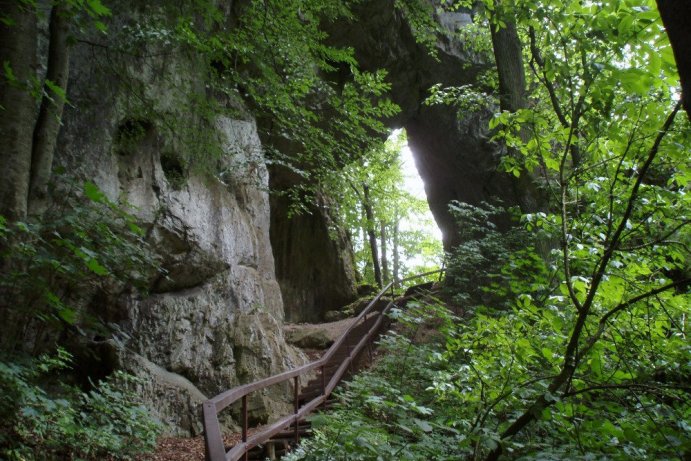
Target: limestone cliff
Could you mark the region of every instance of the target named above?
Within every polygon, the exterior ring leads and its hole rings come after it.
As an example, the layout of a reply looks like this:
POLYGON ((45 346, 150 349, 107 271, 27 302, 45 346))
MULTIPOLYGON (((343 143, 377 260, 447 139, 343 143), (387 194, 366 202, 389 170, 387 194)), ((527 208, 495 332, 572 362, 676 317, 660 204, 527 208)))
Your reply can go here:
MULTIPOLYGON (((357 297, 354 261, 351 244, 344 231, 333 215, 328 197, 319 192, 307 212, 294 216, 290 215, 290 198, 277 194, 271 198, 271 242, 276 263, 276 273, 284 299, 287 320, 291 322, 317 322, 324 321, 326 312, 339 308, 351 302, 357 297)), ((276 191, 286 191, 291 185, 290 175, 284 170, 273 169, 271 177, 271 190, 276 191)))
MULTIPOLYGON (((71 179, 94 181, 111 200, 131 204, 146 233, 146 239, 160 258, 164 273, 152 276, 147 295, 135 295, 125 288, 114 298, 86 292, 89 313, 110 325, 110 333, 83 337, 84 352, 108 371, 121 367, 143 378, 139 390, 151 409, 168 425, 168 433, 188 434, 200 431, 199 402, 230 387, 300 365, 305 358, 286 344, 281 328, 285 318, 295 321, 321 321, 324 314, 355 298, 355 275, 348 241, 329 211, 330 199, 322 194, 309 206, 311 213, 291 218, 287 202, 281 195, 269 196, 269 190, 282 191, 293 181, 275 169, 270 179, 254 117, 244 102, 215 90, 209 82, 208 67, 198 63, 199 56, 166 42, 165 27, 146 29, 140 23, 162 24, 176 14, 166 10, 167 2, 112 1, 113 16, 108 19, 109 33, 72 43, 67 103, 56 149, 54 171, 65 171, 71 179)), ((520 202, 522 193, 509 178, 496 172, 500 151, 487 140, 486 114, 457 114, 454 109, 422 105, 432 84, 455 85, 472 82, 487 63, 469 51, 451 33, 438 43, 438 60, 429 56, 392 0, 379 0, 357 3, 353 19, 329 25, 329 41, 354 48, 358 60, 366 70, 388 69, 393 98, 403 110, 389 125, 406 127, 432 210, 450 246, 453 242, 454 226, 446 210, 451 199, 476 203, 496 194, 510 204, 520 202)), ((268 392, 251 401, 254 419, 263 419, 280 410, 283 404, 277 393, 268 392)), ((465 13, 445 13, 436 18, 452 32, 470 19, 465 13)), ((222 11, 230 17, 236 2, 228 2, 222 11)))
MULTIPOLYGON (((160 256, 165 274, 151 281, 150 294, 142 297, 124 293, 117 299, 102 300, 90 309, 115 327, 112 337, 92 337, 90 347, 108 367, 121 367, 143 378, 139 391, 155 414, 168 424, 167 432, 185 434, 200 432, 199 404, 205 399, 231 387, 299 365, 304 358, 285 343, 281 328, 284 316, 283 300, 275 275, 269 233, 268 175, 254 121, 237 101, 229 102, 237 116, 189 112, 193 99, 214 98, 205 87, 206 75, 196 70, 194 59, 182 53, 166 54, 155 47, 144 44, 137 57, 119 52, 118 34, 113 31, 102 44, 77 43, 72 49, 72 70, 69 84, 70 106, 66 109, 56 155, 56 169, 65 169, 71 176, 94 181, 111 200, 132 204, 147 233, 147 240, 160 256), (219 152, 218 161, 205 170, 188 161, 207 153, 194 150, 219 152), (199 138, 191 137, 187 129, 199 130, 199 138)), ((255 418, 261 419, 281 409, 281 400, 270 392, 252 401, 255 418)), ((112 28, 130 23, 132 17, 114 17, 112 28)))

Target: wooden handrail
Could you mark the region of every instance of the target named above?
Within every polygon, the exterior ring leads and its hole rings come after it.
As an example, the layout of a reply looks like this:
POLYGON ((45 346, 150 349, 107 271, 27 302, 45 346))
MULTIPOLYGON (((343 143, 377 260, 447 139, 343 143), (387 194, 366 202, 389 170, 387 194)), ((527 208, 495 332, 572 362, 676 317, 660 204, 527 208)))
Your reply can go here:
POLYGON ((393 281, 386 285, 356 318, 339 338, 320 359, 294 369, 228 390, 202 403, 206 459, 210 461, 236 461, 242 458, 247 459, 247 452, 254 447, 265 442, 285 428, 298 422, 326 401, 350 366, 365 346, 373 340, 384 319, 384 315, 393 304, 393 298, 382 311, 378 313, 379 317, 357 344, 350 351, 328 383, 323 383, 323 394, 299 407, 295 396, 295 413, 282 418, 247 438, 247 396, 251 393, 296 377, 296 386, 298 377, 306 374, 316 369, 324 367, 343 344, 350 332, 373 311, 374 307, 389 290, 394 294, 394 287, 408 281, 443 272, 445 268, 408 277, 398 281, 393 281), (218 417, 219 412, 241 399, 243 403, 243 440, 226 453, 218 417))

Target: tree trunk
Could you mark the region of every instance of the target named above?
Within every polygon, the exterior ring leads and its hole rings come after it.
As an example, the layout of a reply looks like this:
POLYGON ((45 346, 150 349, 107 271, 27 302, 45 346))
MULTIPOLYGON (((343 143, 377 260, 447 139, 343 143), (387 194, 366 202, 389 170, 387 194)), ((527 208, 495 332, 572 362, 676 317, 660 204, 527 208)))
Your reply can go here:
MULTIPOLYGON (((510 11, 502 10, 498 2, 499 11, 493 19, 502 21, 506 26, 501 28, 496 24, 490 25, 493 50, 499 82, 499 90, 500 108, 504 111, 514 112, 527 107, 527 96, 525 70, 522 54, 522 46, 516 25, 510 11)), ((544 208, 545 200, 535 185, 532 172, 528 171, 516 178, 511 178, 515 196, 523 212, 531 212, 544 208)), ((527 140, 528 132, 521 130, 520 135, 523 140, 527 140)), ((514 150, 509 149, 509 155, 517 155, 514 150)))
POLYGON ((687 0, 657 0, 658 8, 669 38, 676 61, 682 89, 682 105, 689 118, 691 117, 691 3, 687 0))
POLYGON ((491 34, 493 49, 499 81, 500 103, 501 110, 513 112, 526 107, 526 82, 521 43, 517 31, 515 23, 502 16, 502 20, 507 25, 502 28, 495 24, 491 24, 491 34))
POLYGON ((363 207, 365 212, 366 222, 366 230, 368 235, 372 258, 374 276, 376 284, 381 288, 383 285, 378 253, 377 238, 375 228, 374 218, 372 205, 370 201, 370 195, 369 186, 363 183, 363 207))
POLYGON ((380 225, 381 256, 382 282, 386 282, 390 281, 390 277, 388 260, 387 255, 387 238, 386 227, 383 221, 380 225))
POLYGON ((41 214, 45 208, 48 192, 48 185, 51 175, 54 151, 61 124, 61 119, 65 101, 69 67, 68 40, 68 21, 66 7, 58 3, 51 11, 49 30, 50 34, 50 39, 46 79, 63 90, 63 94, 58 94, 47 85, 44 85, 44 92, 37 121, 34 129, 29 196, 29 210, 31 214, 41 214))
POLYGON ((393 243, 393 280, 398 282, 399 278, 400 265, 399 244, 399 229, 398 218, 394 224, 393 231, 393 237, 392 235, 393 243))
POLYGON ((10 220, 20 220, 26 218, 32 150, 32 139, 36 113, 36 102, 30 91, 36 76, 37 31, 35 10, 15 0, 0 0, 0 8, 3 18, 11 20, 13 24, 9 25, 4 21, 0 21, 0 63, 2 67, 0 79, 0 139, 3 147, 0 153, 0 169, 2 176, 0 183, 0 213, 10 220))

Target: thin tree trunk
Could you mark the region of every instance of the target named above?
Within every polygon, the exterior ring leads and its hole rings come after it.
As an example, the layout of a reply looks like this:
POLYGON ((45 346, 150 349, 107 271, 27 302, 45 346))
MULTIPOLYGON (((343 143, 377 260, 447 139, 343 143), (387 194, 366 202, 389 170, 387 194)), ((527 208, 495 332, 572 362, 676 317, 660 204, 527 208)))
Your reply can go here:
POLYGON ((54 151, 60 128, 66 93, 69 67, 68 36, 68 25, 67 12, 65 6, 58 3, 51 11, 49 30, 50 34, 50 39, 46 79, 63 90, 63 94, 57 94, 48 85, 44 85, 44 92, 37 121, 34 129, 29 197, 29 210, 31 214, 40 214, 45 208, 48 192, 48 185, 51 175, 54 151))
POLYGON ((35 11, 29 6, 23 5, 16 0, 0 0, 0 9, 3 17, 13 22, 9 25, 4 21, 0 21, 0 168, 3 177, 0 183, 0 213, 10 220, 20 220, 26 218, 31 163, 32 137, 36 114, 36 103, 29 88, 35 78, 36 72, 37 31, 35 11))
POLYGON ((382 281, 386 283, 390 280, 389 266, 388 262, 387 253, 387 238, 386 227, 383 221, 380 225, 381 256, 382 281))
POLYGON ((393 234, 392 238, 393 242, 393 280, 398 282, 399 278, 400 265, 399 242, 399 224, 397 218, 393 228, 393 234))
POLYGON ((376 233, 374 223, 374 218, 372 206, 370 199, 369 186, 363 183, 363 207, 365 212, 366 222, 366 230, 368 235, 372 258, 373 267, 375 282, 379 287, 383 287, 381 270, 380 268, 376 233))
MULTIPOLYGON (((495 20, 500 20, 506 25, 500 28, 498 24, 490 24, 492 42, 499 82, 499 90, 500 108, 505 111, 514 112, 527 107, 527 96, 525 70, 522 53, 522 46, 515 22, 510 11, 501 9, 500 2, 496 2, 499 9, 495 20)), ((534 183, 532 172, 526 172, 517 178, 511 177, 515 197, 520 205, 523 212, 529 212, 544 208, 545 199, 541 195, 534 183)), ((528 134, 525 130, 521 130, 520 135, 523 140, 527 139, 528 134)), ((515 151, 510 149, 508 155, 516 155, 515 151)))

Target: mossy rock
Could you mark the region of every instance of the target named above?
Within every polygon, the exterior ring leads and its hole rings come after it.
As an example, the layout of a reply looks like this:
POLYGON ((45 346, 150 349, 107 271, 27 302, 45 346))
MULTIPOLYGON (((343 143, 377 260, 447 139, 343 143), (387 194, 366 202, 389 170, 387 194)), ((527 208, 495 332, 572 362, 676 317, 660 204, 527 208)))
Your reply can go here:
POLYGON ((380 290, 374 285, 365 283, 360 285, 357 288, 357 296, 362 297, 370 295, 374 295, 380 290))
POLYGON ((333 344, 334 341, 330 338, 327 335, 323 330, 317 329, 306 329, 302 330, 295 330, 288 333, 286 337, 287 342, 301 348, 310 349, 326 349, 333 344))

